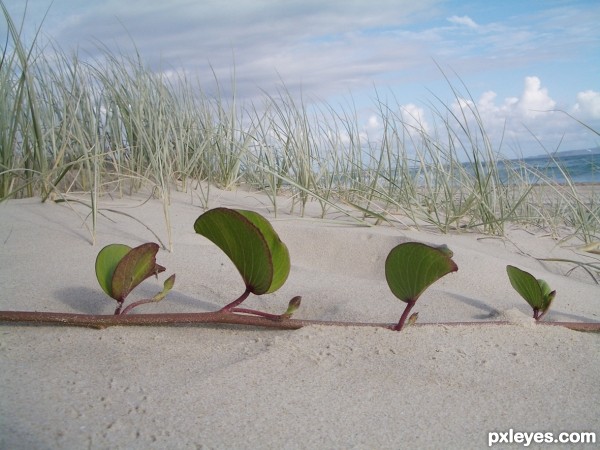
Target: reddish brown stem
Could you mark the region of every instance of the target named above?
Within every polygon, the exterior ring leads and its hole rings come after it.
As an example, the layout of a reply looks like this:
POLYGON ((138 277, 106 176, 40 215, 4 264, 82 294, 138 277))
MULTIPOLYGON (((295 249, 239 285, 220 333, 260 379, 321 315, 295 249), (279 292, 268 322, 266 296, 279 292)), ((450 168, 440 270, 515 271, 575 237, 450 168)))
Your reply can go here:
POLYGON ((545 310, 545 311, 538 315, 537 319, 535 320, 541 321, 542 319, 548 311, 548 309, 545 310))
POLYGON ((256 310, 243 308, 232 308, 228 311, 232 313, 236 313, 247 314, 266 318, 270 320, 282 320, 282 315, 277 315, 264 312, 256 310))
POLYGON ((118 314, 123 314, 123 315, 128 313, 134 308, 143 304, 151 303, 157 301, 153 299, 144 299, 137 301, 129 305, 118 314))
POLYGON ((243 294, 235 300, 222 308, 219 312, 232 312, 233 309, 247 299, 251 292, 250 288, 248 287, 247 287, 243 294))
POLYGON ((396 331, 401 331, 408 316, 411 310, 415 304, 416 303, 416 299, 414 300, 408 301, 404 311, 398 323, 393 329, 396 331))
MULTIPOLYGON (((339 326, 379 327, 393 329, 398 325, 383 323, 369 323, 291 319, 273 320, 262 317, 224 312, 188 313, 120 315, 97 315, 62 313, 21 311, 0 311, 0 323, 20 323, 51 324, 97 328, 105 328, 111 326, 158 326, 208 324, 235 324, 249 326, 283 329, 298 329, 308 325, 339 326)), ((560 326, 579 331, 600 332, 600 322, 585 323, 573 322, 535 322, 541 326, 560 326)), ((508 325, 512 323, 504 321, 481 321, 477 322, 461 322, 417 323, 410 326, 475 326, 508 325)))

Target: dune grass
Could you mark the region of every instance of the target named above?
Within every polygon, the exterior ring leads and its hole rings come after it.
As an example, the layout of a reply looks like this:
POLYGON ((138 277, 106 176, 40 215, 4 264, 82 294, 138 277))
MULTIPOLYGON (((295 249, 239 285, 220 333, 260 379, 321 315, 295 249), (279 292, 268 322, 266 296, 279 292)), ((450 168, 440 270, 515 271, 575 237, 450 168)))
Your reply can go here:
MULTIPOLYGON (((171 247, 169 203, 172 188, 191 192, 200 186, 202 206, 208 205, 211 185, 230 190, 244 183, 268 195, 274 215, 278 212, 281 195, 291 198, 291 211, 304 216, 309 201, 319 203, 322 218, 332 211, 348 216, 363 226, 384 223, 448 232, 474 230, 493 235, 504 235, 506 225, 514 222, 543 228, 563 239, 576 238, 584 244, 600 240, 600 200, 598 191, 583 194, 565 172, 566 184, 561 186, 530 168, 502 157, 502 146, 495 146, 487 135, 485 124, 466 86, 448 81, 458 109, 433 96, 429 110, 435 121, 430 130, 392 98, 384 98, 376 90, 372 108, 382 131, 374 136, 366 134, 351 100, 339 107, 294 96, 284 88, 274 94, 265 93, 260 102, 242 105, 235 94, 235 76, 227 98, 216 76, 213 96, 181 75, 149 70, 139 55, 115 54, 100 45, 101 57, 91 62, 35 41, 28 46, 22 42, 19 29, 1 4, 10 35, 0 61, 0 200, 36 196, 68 201, 72 193, 89 196, 92 237, 95 232, 99 199, 106 195, 129 195, 148 188, 162 201, 168 240, 171 247)), ((583 131, 598 133, 581 123, 583 131)))

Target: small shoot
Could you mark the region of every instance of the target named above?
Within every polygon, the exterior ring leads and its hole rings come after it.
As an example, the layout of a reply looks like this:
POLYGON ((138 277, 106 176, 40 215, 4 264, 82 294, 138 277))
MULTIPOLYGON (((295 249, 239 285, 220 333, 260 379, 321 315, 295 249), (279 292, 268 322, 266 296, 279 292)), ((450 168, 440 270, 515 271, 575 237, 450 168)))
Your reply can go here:
POLYGON ((554 298, 556 295, 556 291, 551 289, 547 282, 541 279, 537 279, 529 273, 511 265, 507 265, 506 269, 511 285, 533 309, 533 318, 537 321, 541 320, 548 311, 554 298))
POLYGON ((418 312, 414 312, 416 313, 411 314, 409 318, 408 319, 407 325, 412 325, 417 322, 418 316, 418 312))
POLYGON ((288 250, 266 218, 255 212, 243 210, 236 210, 222 207, 209 210, 197 218, 194 224, 194 230, 214 243, 229 257, 241 275, 246 287, 244 293, 237 299, 222 308, 220 312, 234 312, 252 314, 274 319, 289 318, 294 311, 293 304, 299 304, 299 297, 295 297, 290 303, 290 307, 283 315, 277 316, 259 311, 237 308, 250 294, 261 295, 275 292, 286 282, 291 266, 288 250))
POLYGON ((301 302, 301 297, 299 296, 294 296, 289 302, 288 307, 285 313, 281 315, 282 320, 283 319, 287 319, 291 318, 294 313, 299 309, 301 302))
MULTIPOLYGON (((386 279, 391 291, 396 297, 407 304, 398 324, 393 329, 399 332, 403 327, 411 310, 422 293, 433 283, 447 274, 459 270, 456 264, 452 259, 453 254, 447 246, 435 247, 415 242, 407 242, 399 245, 392 249, 385 262, 385 271, 386 279)), ((409 321, 412 325, 416 320, 417 316, 413 314, 409 321)))
POLYGON ((96 276, 101 287, 107 295, 116 300, 118 304, 114 315, 126 314, 139 305, 162 300, 173 287, 175 280, 175 275, 171 275, 164 283, 162 291, 149 299, 143 299, 133 303, 123 309, 125 299, 140 283, 153 275, 157 276, 167 269, 156 263, 156 255, 159 249, 158 243, 146 243, 134 248, 121 244, 110 244, 103 248, 98 254, 95 265, 96 276))

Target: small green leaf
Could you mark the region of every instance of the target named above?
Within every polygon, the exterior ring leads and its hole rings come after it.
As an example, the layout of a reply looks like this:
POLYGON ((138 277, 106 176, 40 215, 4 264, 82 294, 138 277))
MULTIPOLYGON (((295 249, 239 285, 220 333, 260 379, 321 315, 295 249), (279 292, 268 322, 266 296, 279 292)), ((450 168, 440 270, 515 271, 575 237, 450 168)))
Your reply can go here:
POLYGON ((258 295, 273 292, 282 286, 286 280, 290 269, 289 254, 287 248, 267 220, 255 212, 229 209, 225 208, 215 208, 204 213, 195 221, 194 226, 195 231, 207 238, 224 251, 241 274, 248 291, 258 295))
POLYGON ((121 260, 132 248, 123 244, 111 244, 104 247, 97 255, 95 266, 95 270, 98 281, 101 287, 108 296, 115 299, 112 289, 112 280, 115 269, 121 260))
POLYGON ((141 305, 151 303, 158 302, 164 299, 170 290, 173 288, 175 280, 175 274, 173 274, 164 282, 163 289, 160 293, 158 293, 153 297, 149 299, 143 299, 133 303, 120 312, 120 314, 127 314, 135 308, 141 305))
POLYGON ((538 279, 537 281, 540 287, 542 293, 542 297, 545 299, 551 294, 552 290, 549 285, 546 281, 542 279, 538 279))
POLYGON ((407 322, 407 325, 413 325, 418 319, 418 312, 414 312, 416 313, 411 314, 407 322))
POLYGON ((169 291, 173 288, 175 281, 175 273, 165 280, 165 281, 163 285, 163 290, 159 293, 155 295, 152 299, 153 302, 157 302, 160 301, 165 298, 169 291))
POLYGON ((528 303, 533 309, 540 309, 543 304, 543 292, 539 282, 529 273, 511 265, 507 265, 506 269, 511 285, 528 303))
POLYGON ((289 319, 299 308, 301 304, 301 297, 299 296, 294 296, 289 302, 288 307, 284 314, 283 313, 282 318, 284 318, 289 319))
POLYGON ((146 279, 165 270, 166 269, 156 263, 156 255, 159 249, 158 243, 146 243, 132 249, 120 260, 115 269, 113 274, 111 287, 113 296, 117 301, 122 302, 133 289, 146 279))
POLYGON ((543 306, 539 309, 542 313, 541 317, 550 307, 552 302, 556 295, 556 291, 551 289, 547 282, 541 279, 537 279, 538 282, 542 291, 543 299, 543 306))
POLYGON ((393 294, 405 303, 416 301, 423 292, 433 283, 445 275, 458 270, 457 266, 450 256, 452 252, 446 247, 438 248, 415 242, 409 242, 398 245, 392 250, 385 261, 385 273, 388 284, 393 294))
POLYGON ((450 258, 452 258, 454 254, 453 253, 448 247, 447 245, 443 244, 443 245, 435 247, 436 249, 440 251, 445 255, 450 258))
POLYGON ((539 319, 549 308, 557 292, 552 290, 548 283, 541 279, 536 279, 533 275, 509 264, 506 268, 509 279, 512 286, 527 302, 534 309, 534 317, 539 319), (542 313, 538 318, 538 311, 542 313))

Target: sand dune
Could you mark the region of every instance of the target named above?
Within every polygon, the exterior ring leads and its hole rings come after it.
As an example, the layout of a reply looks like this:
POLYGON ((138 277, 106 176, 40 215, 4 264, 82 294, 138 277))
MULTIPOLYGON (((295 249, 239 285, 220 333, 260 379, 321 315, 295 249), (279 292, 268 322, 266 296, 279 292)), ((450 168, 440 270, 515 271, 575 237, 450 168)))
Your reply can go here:
MULTIPOLYGON (((0 449, 97 448, 291 448, 482 448, 488 445, 488 432, 599 432, 597 406, 600 402, 600 335, 532 324, 529 306, 511 289, 504 266, 514 264, 547 281, 558 293, 547 321, 600 321, 600 289, 581 269, 565 277, 569 265, 538 261, 532 257, 578 259, 574 249, 562 247, 538 230, 510 229, 504 239, 469 233, 448 235, 398 226, 362 227, 334 210, 326 221, 313 218, 318 212, 311 203, 304 219, 281 209, 276 219, 268 209, 268 198, 243 191, 213 193, 210 205, 253 209, 267 216, 290 250, 292 269, 287 283, 275 294, 248 300, 248 305, 281 314, 292 296, 301 295, 304 300, 296 318, 369 322, 397 322, 404 305, 390 293, 382 270, 387 253, 398 243, 409 240, 450 246, 459 269, 429 288, 416 305, 420 322, 510 320, 511 326, 412 326, 399 333, 379 328, 310 326, 293 332, 233 326, 117 327, 99 330, 45 326, 2 324, 0 343, 0 449)), ((108 212, 99 218, 96 246, 90 245, 90 235, 77 215, 66 206, 29 199, 0 203, 0 310, 58 311, 109 315, 116 305, 98 287, 93 269, 97 251, 114 241, 134 245, 157 240, 145 227, 128 217, 108 212)), ((189 194, 175 194, 170 208, 174 251, 159 251, 158 262, 177 275, 176 287, 164 302, 139 308, 139 312, 215 311, 244 291, 240 277, 225 255, 209 241, 193 232, 192 223, 204 210, 191 202, 189 194)), ((102 206, 131 214, 167 240, 161 205, 157 199, 131 210, 137 199, 104 200, 102 206)), ((154 295, 164 279, 145 281, 131 296, 154 295)), ((84 217, 85 207, 73 206, 84 217)), ((548 446, 532 443, 529 448, 548 446)))

